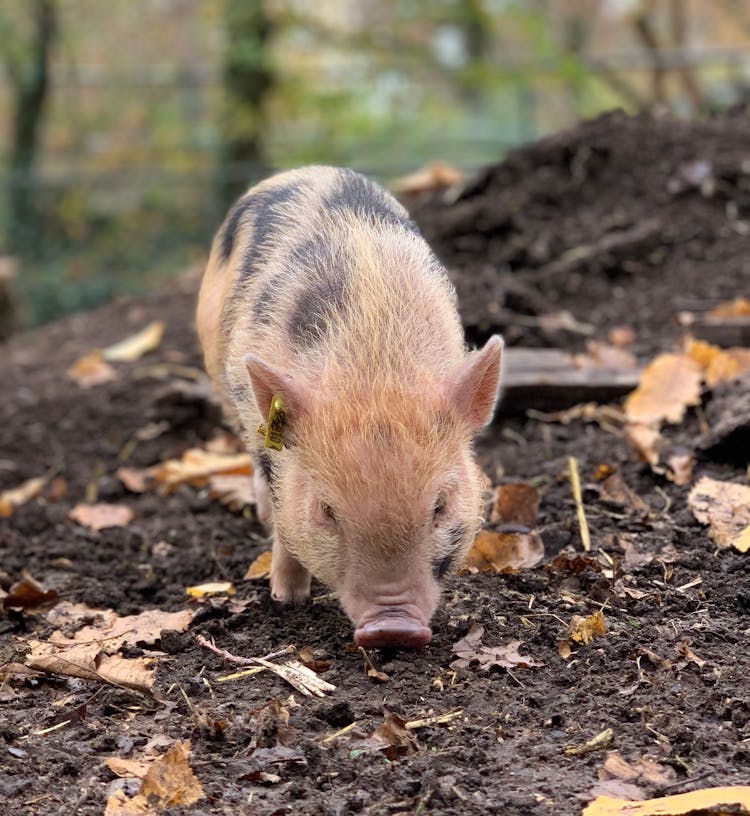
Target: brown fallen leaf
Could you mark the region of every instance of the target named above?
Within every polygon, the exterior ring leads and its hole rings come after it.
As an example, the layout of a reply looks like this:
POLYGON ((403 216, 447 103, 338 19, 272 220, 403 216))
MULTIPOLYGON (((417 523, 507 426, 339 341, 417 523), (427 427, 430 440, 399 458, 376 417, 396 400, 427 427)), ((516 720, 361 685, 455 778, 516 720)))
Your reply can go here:
POLYGON ((690 648, 687 642, 683 641, 677 644, 676 648, 679 654, 680 654, 685 658, 688 663, 692 663, 696 665, 700 668, 702 668, 706 665, 707 661, 697 656, 690 648))
POLYGON ((640 781, 655 785, 665 785, 672 781, 676 775, 674 770, 668 766, 664 766, 647 757, 641 757, 634 761, 628 763, 618 752, 614 751, 609 753, 598 775, 603 780, 616 778, 627 781, 640 781))
POLYGON ((639 385, 626 399, 624 408, 628 422, 633 424, 650 425, 664 421, 676 424, 682 422, 687 408, 700 403, 701 366, 686 354, 661 354, 654 359, 642 373, 639 385))
POLYGON ((127 489, 134 493, 142 493, 148 490, 154 481, 147 469, 139 469, 127 467, 121 467, 116 470, 116 475, 127 489))
MULTIPOLYGON (((102 680, 146 692, 150 691, 155 678, 153 659, 148 657, 124 658, 117 654, 120 648, 153 645, 165 629, 185 631, 195 613, 189 610, 172 613, 155 610, 148 610, 137 615, 120 617, 110 610, 88 610, 95 623, 82 627, 71 636, 64 635, 60 630, 53 632, 47 641, 29 640, 30 651, 25 661, 28 666, 42 671, 70 676, 102 680)), ((81 609, 69 604, 63 609, 73 616, 81 613, 81 609)), ((59 613, 55 620, 61 620, 59 613)))
POLYGON ((272 551, 268 550, 261 553, 252 563, 244 576, 244 580, 260 580, 270 578, 270 573, 272 557, 272 551))
POLYGON ((716 545, 721 548, 733 546, 741 552, 750 552, 750 534, 746 531, 750 524, 750 486, 703 477, 695 484, 688 497, 688 504, 698 522, 710 525, 709 534, 716 545))
POLYGON ((189 765, 190 749, 190 741, 181 742, 177 741, 164 756, 152 762, 142 780, 140 791, 131 799, 120 789, 110 796, 106 804, 105 816, 155 816, 177 806, 188 807, 204 797, 202 786, 189 765))
POLYGON ((214 453, 198 448, 187 450, 180 459, 172 459, 150 468, 147 473, 160 485, 161 491, 168 494, 173 492, 181 485, 187 483, 197 487, 206 486, 210 477, 219 474, 252 475, 253 471, 249 453, 231 454, 214 453))
POLYGON ((241 512, 248 506, 254 505, 256 501, 255 491, 252 479, 248 475, 234 474, 220 474, 209 476, 209 483, 210 496, 229 508, 232 512, 241 512))
POLYGON ((129 777, 142 779, 145 775, 156 757, 140 759, 131 759, 119 757, 109 757, 106 761, 106 765, 113 773, 119 777, 129 777))
POLYGON ((629 370, 637 368, 638 362, 635 355, 621 347, 594 340, 586 340, 587 354, 578 354, 573 357, 577 365, 584 368, 589 367, 604 367, 619 370, 629 370))
POLYGON ((534 530, 523 533, 504 533, 487 530, 481 530, 477 535, 471 549, 467 555, 462 568, 461 572, 502 572, 530 568, 541 562, 544 556, 544 546, 540 535, 534 530))
POLYGON ((363 657, 365 671, 367 676, 377 683, 385 683, 389 681, 390 677, 388 674, 377 669, 373 663, 368 653, 365 648, 360 646, 359 650, 363 657))
POLYGON ((127 526, 134 517, 132 509, 125 505, 101 503, 95 504, 79 503, 68 513, 68 518, 84 526, 96 531, 111 527, 118 527, 127 526))
POLYGON ((519 524, 531 529, 536 528, 539 505, 539 492, 534 486, 526 483, 508 483, 495 488, 493 505, 491 513, 491 523, 496 524, 519 524))
POLYGON ((145 354, 156 349, 160 344, 164 333, 165 325, 163 321, 157 319, 137 333, 125 339, 102 350, 101 355, 104 360, 111 362, 131 362, 137 360, 145 354))
POLYGON ((308 646, 298 650, 298 656, 301 663, 307 668, 319 674, 329 670, 333 661, 329 659, 322 659, 315 657, 313 649, 308 646))
POLYGON ((658 465, 662 440, 658 427, 640 423, 628 423, 625 428, 626 434, 631 445, 640 459, 648 463, 652 468, 658 465))
POLYGON ((666 474, 667 478, 675 484, 679 486, 687 486, 692 481, 695 458, 691 453, 676 453, 669 457, 667 461, 668 468, 666 474))
POLYGON ((40 495, 47 482, 47 476, 30 478, 15 488, 4 491, 0 493, 0 518, 5 518, 10 516, 15 508, 26 503, 32 499, 40 495))
POLYGON ((390 188, 394 193, 408 196, 452 186, 464 181, 464 174, 456 168, 444 162, 437 161, 429 164, 410 174, 401 177, 391 182, 390 188))
POLYGON ((597 798, 584 809, 582 816, 726 816, 730 813, 735 814, 750 814, 750 786, 735 786, 703 789, 681 794, 636 802, 603 796, 597 798))
POLYGON ((586 617, 575 615, 572 617, 569 625, 568 638, 572 641, 579 644, 587 645, 597 638, 605 636, 606 630, 603 612, 600 610, 586 617))
POLYGON ((635 332, 630 326, 616 326, 609 330, 607 337, 609 343, 614 346, 622 348, 633 344, 637 338, 635 332))
POLYGON ((747 297, 739 296, 732 300, 723 302, 712 309, 708 312, 708 316, 720 318, 727 317, 739 317, 750 316, 750 301, 747 297))
POLYGON ((739 347, 734 347, 725 349, 704 341, 688 338, 685 344, 686 354, 700 365, 703 370, 703 375, 707 385, 712 388, 722 383, 729 382, 750 369, 750 349, 739 347))
POLYGON ((522 641, 518 640, 510 642, 503 646, 490 647, 483 645, 482 640, 485 628, 479 624, 473 624, 466 636, 455 643, 452 648, 453 653, 459 657, 451 663, 451 668, 464 668, 477 661, 480 668, 486 671, 494 667, 511 669, 543 666, 543 662, 526 656, 521 656, 519 651, 522 641))
POLYGON ((388 759, 393 762, 399 760, 401 757, 417 753, 419 749, 418 741, 406 726, 406 721, 394 713, 387 713, 382 724, 368 737, 355 744, 355 753, 368 752, 381 752, 388 759))
POLYGON ((53 589, 47 590, 29 574, 24 573, 22 579, 12 584, 7 593, 2 599, 4 608, 27 609, 47 607, 55 603, 60 595, 53 589))
POLYGON ((96 351, 78 359, 67 371, 67 376, 81 387, 85 389, 119 379, 119 375, 112 366, 104 360, 100 352, 96 351))
POLYGON ((601 486, 600 498, 605 502, 618 506, 632 513, 644 516, 648 514, 650 510, 648 506, 626 483, 624 479, 619 473, 615 472, 605 479, 601 486))

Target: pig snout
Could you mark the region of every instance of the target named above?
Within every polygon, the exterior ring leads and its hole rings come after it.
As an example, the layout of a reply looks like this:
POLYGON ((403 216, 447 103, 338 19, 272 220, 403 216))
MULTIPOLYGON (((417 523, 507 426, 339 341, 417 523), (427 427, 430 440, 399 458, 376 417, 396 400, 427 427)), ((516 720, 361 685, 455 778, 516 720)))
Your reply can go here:
POLYGON ((439 588, 427 582, 421 586, 398 587, 393 585, 376 582, 366 589, 351 593, 345 592, 342 597, 342 604, 355 625, 355 641, 357 645, 369 648, 421 649, 431 642, 433 634, 428 624, 439 600, 439 588))
POLYGON ((366 648, 382 648, 421 649, 431 642, 432 636, 432 630, 417 619, 399 611, 387 610, 355 629, 355 643, 366 648))

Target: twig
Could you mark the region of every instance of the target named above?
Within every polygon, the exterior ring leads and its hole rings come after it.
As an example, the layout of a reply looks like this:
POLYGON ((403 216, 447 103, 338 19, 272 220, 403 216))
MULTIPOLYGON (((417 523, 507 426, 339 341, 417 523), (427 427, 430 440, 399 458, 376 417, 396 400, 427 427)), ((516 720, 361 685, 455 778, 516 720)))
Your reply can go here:
POLYGON ((199 645, 231 662, 243 665, 261 666, 279 676, 305 696, 315 696, 322 697, 328 692, 335 690, 336 686, 325 681, 312 671, 296 660, 283 664, 271 663, 269 659, 296 653, 295 647, 290 645, 261 658, 252 657, 248 658, 235 655, 225 650, 220 649, 201 635, 197 635, 196 640, 199 645))
POLYGON ((582 543, 585 551, 589 552, 591 547, 589 530, 582 499, 582 497, 577 458, 570 456, 568 460, 572 490, 574 498, 582 543))

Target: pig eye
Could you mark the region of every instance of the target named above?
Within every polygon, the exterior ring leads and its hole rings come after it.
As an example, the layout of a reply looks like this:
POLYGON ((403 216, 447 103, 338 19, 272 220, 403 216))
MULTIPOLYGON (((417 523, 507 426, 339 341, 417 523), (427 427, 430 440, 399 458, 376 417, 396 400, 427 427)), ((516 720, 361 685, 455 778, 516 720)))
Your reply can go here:
POLYGON ((326 520, 335 523, 337 521, 335 513, 333 509, 330 505, 325 502, 320 502, 320 509, 323 516, 326 520))
POLYGON ((445 515, 446 509, 446 501, 442 498, 438 498, 435 503, 433 511, 433 518, 436 522, 445 515))

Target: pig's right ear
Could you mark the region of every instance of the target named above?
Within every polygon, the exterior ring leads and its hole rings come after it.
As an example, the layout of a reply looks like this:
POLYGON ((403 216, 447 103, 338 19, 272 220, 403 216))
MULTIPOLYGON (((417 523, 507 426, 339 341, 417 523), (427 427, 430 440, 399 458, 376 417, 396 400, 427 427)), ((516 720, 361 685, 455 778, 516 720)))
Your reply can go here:
POLYGON ((280 396, 292 422, 296 421, 307 411, 308 401, 308 389, 301 383, 259 357, 251 354, 244 359, 249 374, 256 403, 261 414, 264 418, 268 417, 272 399, 276 395, 280 396))

